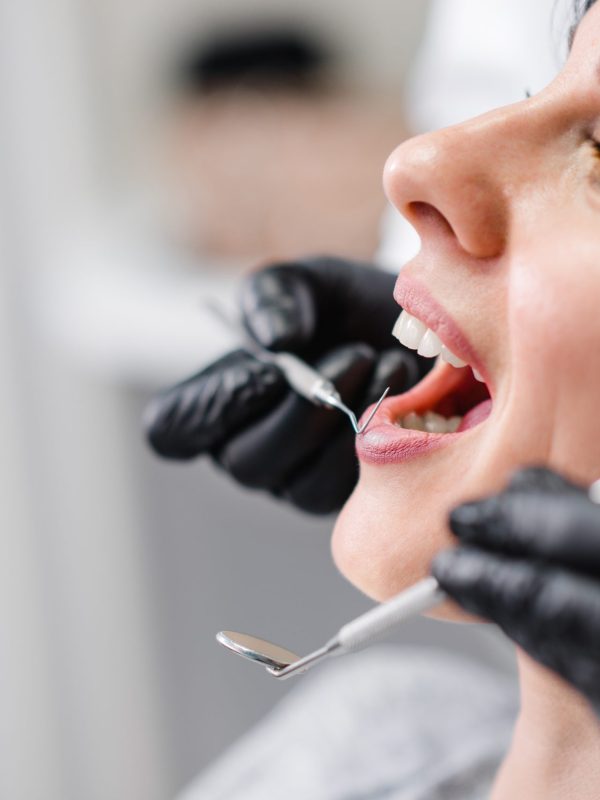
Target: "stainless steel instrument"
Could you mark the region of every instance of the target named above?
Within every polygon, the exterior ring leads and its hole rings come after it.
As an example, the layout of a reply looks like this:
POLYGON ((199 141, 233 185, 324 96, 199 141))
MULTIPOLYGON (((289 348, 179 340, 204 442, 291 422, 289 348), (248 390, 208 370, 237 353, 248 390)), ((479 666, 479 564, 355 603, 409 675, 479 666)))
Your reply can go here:
POLYGON ((348 417, 356 434, 362 434, 369 425, 382 402, 390 391, 388 386, 365 421, 360 426, 356 415, 344 403, 334 384, 305 362, 292 353, 286 352, 272 352, 263 347, 249 336, 239 321, 235 319, 219 304, 213 301, 208 301, 203 305, 231 331, 235 332, 244 348, 259 360, 274 364, 283 372, 290 387, 300 395, 315 404, 340 410, 348 417))
POLYGON ((377 606, 343 626, 326 644, 305 656, 301 657, 291 651, 262 639, 246 634, 230 631, 222 631, 217 634, 217 641, 239 655, 264 665, 268 673, 281 680, 303 673, 328 657, 349 653, 360 649, 407 619, 431 609, 443 602, 447 597, 433 577, 427 577, 388 601, 377 606))

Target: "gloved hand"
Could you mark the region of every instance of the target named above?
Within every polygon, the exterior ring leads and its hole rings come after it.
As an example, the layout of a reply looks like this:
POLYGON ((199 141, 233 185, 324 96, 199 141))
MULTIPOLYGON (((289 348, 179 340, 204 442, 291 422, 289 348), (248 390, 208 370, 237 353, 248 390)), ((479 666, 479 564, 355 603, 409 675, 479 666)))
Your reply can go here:
POLYGON ((439 554, 433 562, 433 573, 447 593, 467 610, 497 623, 509 636, 535 659, 558 673, 583 693, 600 712, 600 506, 592 503, 585 491, 545 468, 532 468, 517 473, 505 491, 493 497, 458 507, 450 514, 450 527, 459 539, 459 547, 439 554))
MULTIPOLYGON (((154 398, 146 412, 145 422, 148 438, 155 451, 166 458, 187 459, 207 452, 239 482, 249 487, 264 489, 311 513, 326 513, 339 509, 352 491, 358 475, 354 447, 354 434, 347 418, 339 412, 317 407, 290 390, 280 371, 240 350, 230 353, 192 377, 154 398)), ((333 258, 318 258, 268 267, 249 276, 242 286, 240 302, 244 324, 251 336, 267 349, 293 351, 334 382, 345 403, 359 415, 390 386, 392 395, 408 389, 428 370, 431 362, 400 346, 391 338, 391 330, 400 311, 392 296, 395 277, 364 264, 333 258)))

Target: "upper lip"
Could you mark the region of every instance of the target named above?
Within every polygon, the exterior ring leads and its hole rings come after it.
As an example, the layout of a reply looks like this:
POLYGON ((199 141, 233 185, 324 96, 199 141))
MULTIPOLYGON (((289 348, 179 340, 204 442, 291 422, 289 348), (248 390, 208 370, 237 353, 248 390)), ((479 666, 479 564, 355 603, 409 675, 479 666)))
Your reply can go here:
POLYGON ((480 373, 489 387, 487 371, 477 352, 469 340, 455 321, 422 283, 415 278, 404 273, 400 273, 394 288, 394 299, 403 309, 420 320, 431 329, 450 350, 480 373))

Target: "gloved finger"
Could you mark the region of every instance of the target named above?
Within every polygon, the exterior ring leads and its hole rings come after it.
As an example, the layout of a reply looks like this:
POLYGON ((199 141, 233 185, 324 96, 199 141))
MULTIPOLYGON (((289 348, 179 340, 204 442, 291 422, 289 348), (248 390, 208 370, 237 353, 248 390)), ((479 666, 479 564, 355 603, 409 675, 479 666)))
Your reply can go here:
POLYGON ((576 485, 558 473, 544 466, 531 466, 514 471, 508 483, 507 492, 537 491, 551 493, 561 493, 568 492, 581 493, 582 488, 576 485))
MULTIPOLYGON (((568 642, 560 641, 555 637, 548 639, 537 639, 537 645, 531 647, 529 654, 539 662, 552 669, 562 676, 596 705, 596 713, 600 714, 600 657, 597 652, 590 652, 589 648, 578 646, 568 642)), ((522 649, 526 649, 524 645, 519 643, 522 649)))
POLYGON ((510 489, 498 495, 478 502, 463 504, 450 513, 450 527, 462 542, 509 555, 534 557, 596 575, 600 573, 600 508, 589 500, 586 493, 564 481, 562 491, 539 490, 512 484, 510 489))
POLYGON ((539 660, 547 666, 557 672, 583 694, 592 705, 597 716, 600 717, 600 662, 597 656, 592 656, 584 652, 578 653, 575 659, 569 657, 569 653, 562 650, 556 656, 542 654, 539 660))
POLYGON ((328 257, 318 257, 269 267, 249 275, 242 286, 240 301, 244 322, 250 333, 265 347, 276 350, 289 350, 311 358, 344 342, 363 341, 378 349, 388 346, 391 340, 391 330, 400 310, 393 300, 394 276, 360 262, 328 257))
MULTIPOLYGON (((326 514, 340 509, 353 490, 358 478, 358 464, 355 452, 355 433, 347 425, 328 443, 326 448, 320 448, 309 461, 298 466, 281 491, 281 496, 303 510, 317 514, 326 514)), ((395 348, 382 353, 378 358, 370 380, 363 395, 354 410, 358 416, 380 397, 388 386, 392 395, 404 391, 415 383, 418 378, 418 362, 409 352, 395 348)))
POLYGON ((379 356, 367 391, 363 400, 364 409, 379 399, 388 386, 390 396, 396 395, 406 391, 417 383, 422 376, 421 371, 421 363, 411 351, 398 348, 391 348, 383 351, 379 356))
POLYGON ((281 372, 274 366, 257 360, 241 349, 227 354, 197 374, 159 394, 151 400, 144 412, 143 423, 149 443, 157 454, 172 459, 189 459, 220 445, 236 431, 274 406, 285 395, 287 384, 281 372))
POLYGON ((328 514, 340 510, 355 487, 358 477, 358 463, 355 453, 355 435, 350 426, 345 426, 310 460, 309 464, 304 464, 286 483, 276 494, 306 512, 316 514, 328 514))
POLYGON ((559 646, 563 643, 565 649, 581 648, 600 657, 600 587, 597 582, 566 571, 534 562, 495 555, 470 547, 460 547, 438 554, 432 564, 432 572, 444 590, 466 610, 496 622, 510 637, 532 654, 550 653, 549 642, 559 646))
POLYGON ((244 323, 251 335, 263 346, 272 350, 287 350, 303 354, 308 344, 315 335, 317 322, 317 308, 311 285, 305 274, 294 265, 278 265, 253 273, 246 278, 242 285, 240 303, 244 323))
POLYGON ((432 571, 444 589, 465 609, 496 622, 508 636, 539 662, 554 670, 584 694, 600 714, 600 588, 597 583, 565 572, 522 561, 514 561, 463 547, 438 554, 432 566, 432 571))
MULTIPOLYGON (((296 471, 298 465, 305 463, 318 451, 327 447, 330 440, 342 427, 350 425, 349 420, 338 411, 318 407, 291 391, 272 412, 242 430, 215 453, 216 460, 241 483, 250 487, 277 490, 285 485, 290 474, 296 471)), ((351 407, 364 390, 364 386, 372 373, 375 361, 375 353, 364 344, 345 345, 327 354, 316 365, 319 372, 334 382, 345 402, 351 407)))

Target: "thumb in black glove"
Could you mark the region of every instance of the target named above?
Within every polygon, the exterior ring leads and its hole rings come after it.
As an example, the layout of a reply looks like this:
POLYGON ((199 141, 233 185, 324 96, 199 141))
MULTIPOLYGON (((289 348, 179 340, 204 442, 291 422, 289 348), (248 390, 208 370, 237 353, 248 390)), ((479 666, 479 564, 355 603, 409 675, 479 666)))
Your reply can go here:
POLYGON ((517 473, 505 491, 493 497, 460 506, 450 514, 450 527, 459 539, 459 547, 439 554, 433 562, 432 572, 446 592, 467 610, 497 623, 507 635, 538 661, 556 672, 578 689, 600 710, 600 507, 591 502, 586 491, 545 468, 532 468, 517 473))

